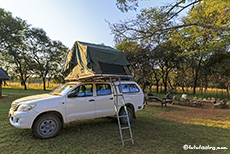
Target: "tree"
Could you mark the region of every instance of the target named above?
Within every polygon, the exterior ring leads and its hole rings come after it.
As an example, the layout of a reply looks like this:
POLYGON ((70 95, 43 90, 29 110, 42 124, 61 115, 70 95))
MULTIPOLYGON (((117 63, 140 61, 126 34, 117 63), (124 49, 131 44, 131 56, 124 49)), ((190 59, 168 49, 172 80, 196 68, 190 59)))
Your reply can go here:
MULTIPOLYGON (((153 58, 155 59, 156 63, 160 70, 161 74, 161 78, 164 85, 164 92, 167 92, 168 83, 169 84, 171 85, 169 78, 169 75, 172 70, 175 69, 178 64, 179 63, 181 62, 181 58, 178 53, 181 52, 178 46, 173 46, 171 42, 172 41, 167 41, 159 45, 155 48, 153 52, 154 56, 153 58)), ((171 88, 173 88, 172 85, 171 88)))
MULTIPOLYGON (((199 83, 197 82, 202 81, 207 81, 207 75, 201 74, 202 68, 205 64, 205 62, 209 57, 211 55, 216 51, 220 49, 226 49, 229 45, 229 31, 216 30, 212 30, 208 28, 202 28, 195 26, 189 26, 191 27, 184 28, 180 30, 174 31, 172 34, 171 40, 177 45, 179 45, 184 52, 183 54, 187 56, 187 62, 190 67, 193 80, 193 94, 197 93, 196 92, 196 88, 199 83), (205 79, 201 79, 202 76, 205 79)), ((206 3, 201 3, 197 6, 190 12, 189 11, 188 17, 184 19, 184 22, 195 22, 197 21, 201 23, 211 25, 215 24, 221 26, 225 25, 230 19, 229 16, 224 17, 226 12, 218 8, 225 8, 225 3, 218 4, 218 1, 211 1, 207 0, 206 3), (210 13, 212 17, 210 20, 210 13)))
POLYGON ((50 44, 50 40, 46 33, 43 29, 35 28, 31 28, 27 33, 28 42, 28 46, 30 53, 30 55, 35 63, 36 63, 36 66, 34 70, 36 74, 37 74, 42 78, 43 84, 43 89, 46 90, 46 78, 48 73, 50 69, 50 48, 49 49, 50 44))
POLYGON ((229 61, 230 57, 230 52, 228 51, 223 51, 222 53, 218 52, 210 56, 210 57, 207 61, 207 63, 210 73, 213 74, 214 78, 217 78, 219 80, 219 84, 222 83, 226 86, 224 87, 219 87, 221 88, 225 88, 227 92, 228 97, 229 97, 230 81, 230 65, 229 61))
POLYGON ((32 28, 27 32, 29 50, 30 55, 36 64, 35 70, 34 70, 36 74, 37 74, 42 78, 43 84, 43 90, 46 90, 46 80, 47 76, 54 76, 54 74, 58 72, 60 73, 61 67, 63 63, 63 55, 65 55, 67 48, 67 47, 63 45, 60 41, 53 41, 47 36, 46 32, 42 29, 36 28, 32 28))
POLYGON ((141 45, 136 42, 125 40, 125 41, 117 43, 116 48, 119 50, 124 52, 128 61, 129 61, 132 72, 134 72, 135 80, 140 84, 141 84, 143 89, 145 90, 148 84, 149 85, 150 85, 152 77, 150 76, 152 76, 149 53, 149 49, 147 48, 143 48, 142 45, 141 45))
POLYGON ((25 21, 21 19, 16 17, 16 18, 12 17, 11 13, 7 12, 2 9, 0 9, 0 55, 1 67, 5 67, 8 72, 14 72, 18 76, 21 81, 21 85, 23 85, 25 90, 27 89, 26 82, 28 78, 32 75, 38 75, 42 78, 43 82, 43 89, 46 90, 45 84, 47 75, 50 78, 56 76, 61 76, 61 65, 63 65, 64 61, 63 55, 65 55, 67 48, 59 41, 54 41, 50 40, 45 31, 41 29, 37 28, 31 28, 25 21))
POLYGON ((11 46, 17 43, 19 43, 18 44, 22 42, 22 36, 23 32, 28 26, 25 21, 24 21, 19 18, 14 18, 10 12, 6 12, 4 9, 0 8, 0 44, 0 51, 3 52, 9 48, 11 46))
POLYGON ((32 65, 31 60, 31 58, 25 53, 27 52, 25 44, 25 33, 28 29, 29 25, 23 20, 19 18, 13 18, 11 14, 12 13, 7 12, 2 9, 0 9, 0 33, 1 37, 0 38, 0 42, 1 46, 0 47, 1 55, 1 59, 4 59, 5 63, 6 64, 11 65, 11 70, 17 73, 21 81, 21 85, 23 85, 25 90, 27 89, 26 85, 26 81, 30 75, 30 66, 32 65))
MULTIPOLYGON (((114 35, 116 41, 128 40, 132 40, 138 42, 138 41, 142 43, 143 44, 148 44, 144 46, 147 46, 152 45, 151 47, 154 45, 160 44, 161 41, 165 38, 168 33, 169 32, 163 31, 156 31, 152 33, 155 29, 159 29, 167 27, 172 25, 172 22, 168 21, 162 22, 165 14, 165 9, 166 8, 163 7, 159 8, 153 8, 141 10, 141 13, 137 15, 135 19, 123 21, 123 22, 113 24, 109 23, 110 28, 112 32, 114 35)), ((172 14, 168 14, 167 16, 171 15, 172 14)))
POLYGON ((60 83, 63 83, 64 81, 64 77, 62 73, 62 69, 64 64, 65 64, 65 59, 66 59, 64 55, 68 52, 68 48, 59 41, 51 41, 50 48, 50 54, 49 61, 50 61, 49 65, 48 80, 54 79, 60 83))
MULTIPOLYGON (((175 3, 172 5, 168 5, 164 6, 165 10, 165 14, 162 18, 162 23, 171 21, 175 19, 184 11, 188 10, 192 11, 197 5, 203 4, 205 5, 211 1, 209 0, 181 0, 177 1, 175 0, 175 3)), ((167 27, 160 27, 162 28, 157 27, 153 28, 153 31, 147 31, 149 32, 141 31, 144 33, 148 33, 148 35, 153 35, 158 32, 161 31, 171 31, 180 28, 192 26, 196 26, 204 28, 212 29, 216 30, 229 31, 230 27, 228 26, 228 22, 223 25, 218 25, 218 23, 214 24, 209 24, 203 23, 199 21, 189 21, 187 22, 179 22, 175 25, 170 25, 167 27)), ((130 10, 135 10, 138 6, 138 0, 117 0, 116 4, 118 8, 119 9, 123 12, 126 12, 130 10)), ((224 18, 229 16, 229 7, 228 7, 230 4, 229 0, 214 0, 219 4, 224 4, 224 8, 220 8, 219 5, 216 5, 217 8, 223 12, 224 12, 222 17, 224 18)), ((199 13, 207 9, 208 8, 200 8, 197 13, 199 13)), ((134 31, 138 31, 140 30, 133 28, 134 31)), ((184 18, 182 15, 181 19, 184 18)))
MULTIPOLYGON (((208 80, 203 71, 207 60, 213 53, 219 49, 226 49, 229 45, 229 23, 230 19, 229 12, 229 1, 221 0, 220 1, 216 0, 194 0, 189 2, 185 0, 177 1, 174 6, 165 6, 157 9, 155 8, 145 9, 134 19, 124 21, 114 24, 110 24, 110 27, 115 37, 115 40, 123 39, 134 40, 146 46, 150 46, 151 50, 155 52, 155 56, 151 57, 160 67, 161 61, 164 66, 166 61, 161 59, 165 56, 163 47, 165 43, 170 41, 170 48, 165 50, 177 52, 175 56, 178 62, 174 62, 175 66, 174 68, 170 69, 177 73, 177 78, 174 79, 184 78, 177 84, 184 86, 185 84, 188 86, 191 80, 184 80, 187 78, 192 78, 193 88, 193 94, 196 94, 196 87, 202 84, 208 84, 208 80), (192 7, 190 11, 186 17, 181 18, 175 22, 172 22, 180 12, 190 7, 192 7), (158 53, 161 56, 157 56, 158 53)), ((162 69, 162 78, 165 88, 167 87, 167 79, 169 84, 172 88, 172 85, 168 79, 168 71, 162 69)), ((119 3, 123 3, 127 4, 128 1, 122 0, 124 1, 116 1, 119 3)), ((130 0, 129 2, 139 2, 136 0, 130 0)), ((127 5, 120 5, 124 7, 127 5)))
POLYGON ((162 77, 161 72, 159 68, 153 68, 152 71, 153 69, 153 74, 155 82, 156 88, 156 93, 159 93, 159 83, 161 79, 161 75, 162 77))

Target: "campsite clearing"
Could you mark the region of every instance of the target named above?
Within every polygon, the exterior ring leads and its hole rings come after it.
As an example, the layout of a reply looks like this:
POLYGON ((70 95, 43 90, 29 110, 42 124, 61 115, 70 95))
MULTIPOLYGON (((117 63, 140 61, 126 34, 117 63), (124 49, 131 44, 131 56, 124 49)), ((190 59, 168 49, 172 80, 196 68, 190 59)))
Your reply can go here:
MULTIPOLYGON (((191 145, 197 145, 221 147, 226 147, 230 149, 230 131, 228 122, 230 118, 229 109, 209 109, 191 108, 183 106, 178 106, 168 105, 168 107, 161 108, 160 103, 150 103, 144 110, 137 112, 137 119, 133 121, 132 127, 135 143, 134 147, 128 143, 125 144, 125 148, 122 147, 120 140, 119 130, 117 124, 117 120, 115 117, 107 118, 102 118, 91 120, 85 120, 71 123, 61 130, 60 135, 52 139, 44 140, 36 139, 32 134, 31 130, 26 130, 16 129, 9 124, 8 113, 11 102, 17 98, 33 94, 44 93, 42 90, 29 90, 25 91, 20 89, 11 89, 3 88, 3 95, 9 95, 9 97, 0 100, 0 149, 2 153, 184 153, 205 153, 207 150, 189 150, 185 151, 182 147, 186 144, 191 145), (210 121, 207 125, 200 123, 188 123, 189 118, 198 118, 210 121), (217 123, 222 120, 222 126, 216 125, 209 126, 209 123, 217 123)), ((208 152, 221 153, 227 152, 230 150, 219 150, 215 151, 209 150, 208 152)))

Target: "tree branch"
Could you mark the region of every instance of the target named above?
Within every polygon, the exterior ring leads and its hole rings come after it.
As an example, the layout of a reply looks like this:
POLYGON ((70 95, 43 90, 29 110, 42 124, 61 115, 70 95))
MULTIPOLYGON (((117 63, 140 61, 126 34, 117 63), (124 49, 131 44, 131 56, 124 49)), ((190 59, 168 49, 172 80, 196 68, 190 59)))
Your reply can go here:
POLYGON ((180 28, 192 26, 197 26, 210 29, 214 29, 224 31, 230 31, 230 27, 223 27, 219 26, 209 25, 198 23, 185 23, 187 24, 179 25, 163 29, 159 30, 161 29, 155 30, 158 31, 163 31, 174 30, 180 28))
MULTIPOLYGON (((168 19, 168 21, 175 17, 176 16, 185 9, 191 6, 192 5, 193 5, 202 1, 203 0, 197 0, 183 7, 168 19)), ((179 4, 183 2, 183 0, 177 3, 167 12, 165 16, 167 16, 176 6, 177 8, 179 4)))

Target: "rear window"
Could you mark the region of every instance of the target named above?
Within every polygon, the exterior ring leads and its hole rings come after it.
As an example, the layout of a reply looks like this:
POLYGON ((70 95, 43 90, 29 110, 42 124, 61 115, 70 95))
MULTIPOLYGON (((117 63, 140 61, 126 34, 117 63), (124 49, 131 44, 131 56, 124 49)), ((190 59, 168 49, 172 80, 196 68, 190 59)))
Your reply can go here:
POLYGON ((134 84, 123 84, 119 85, 119 89, 120 93, 122 88, 122 92, 125 93, 136 93, 140 91, 136 85, 134 84))

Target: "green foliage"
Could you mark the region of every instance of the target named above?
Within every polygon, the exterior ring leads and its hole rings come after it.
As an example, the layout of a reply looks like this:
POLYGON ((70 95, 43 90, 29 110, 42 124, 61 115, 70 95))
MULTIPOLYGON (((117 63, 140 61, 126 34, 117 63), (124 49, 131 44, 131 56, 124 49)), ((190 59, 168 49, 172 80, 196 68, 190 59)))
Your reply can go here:
POLYGON ((6 69, 10 76, 14 78, 16 76, 21 80, 21 84, 26 88, 26 82, 29 77, 33 75, 38 75, 43 79, 44 85, 44 91, 45 89, 45 81, 47 76, 50 78, 56 76, 61 76, 61 66, 64 62, 63 63, 64 58, 63 57, 68 49, 59 41, 53 41, 49 38, 44 30, 39 28, 32 28, 23 20, 18 18, 14 18, 11 13, 7 12, 0 8, 0 36, 1 34, 0 41, 0 61, 2 61, 0 66, 6 69))
POLYGON ((130 10, 136 10, 137 6, 138 8, 138 4, 137 0, 117 0, 117 3, 116 4, 118 9, 119 9, 123 12, 128 12, 130 10))
MULTIPOLYGON (((133 40, 140 43, 143 49, 144 48, 148 47, 148 59, 145 60, 153 69, 147 67, 155 77, 160 76, 160 80, 158 82, 158 78, 153 78, 148 75, 150 79, 153 79, 157 85, 163 83, 166 90, 169 86, 172 90, 179 86, 184 90, 185 87, 193 87, 193 94, 195 94, 197 86, 206 88, 210 85, 217 85, 223 88, 229 89, 229 74, 224 74, 224 72, 229 72, 228 68, 229 59, 219 56, 213 58, 217 55, 223 55, 223 53, 229 53, 230 39, 230 32, 229 28, 230 20, 230 1, 224 0, 194 0, 190 1, 185 0, 177 1, 172 6, 164 6, 157 8, 144 9, 137 15, 135 19, 125 21, 115 24, 109 24, 115 36, 115 40, 133 40), (182 11, 190 8, 187 16, 176 18, 182 11), (177 19, 174 23, 171 19, 177 19), (213 64, 210 64, 211 60, 213 64), (224 81, 227 84, 223 84, 224 81)), ((132 63, 135 63, 135 57, 140 56, 141 52, 133 51, 132 54, 132 63)), ((136 58, 136 63, 140 59, 136 58)), ((136 50, 134 47, 132 50, 136 50)), ((124 0, 123 2, 128 2, 124 0)))
MULTIPOLYGON (((226 52, 229 45, 229 32, 225 31, 217 30, 212 30, 208 28, 204 28, 195 26, 190 26, 190 27, 175 31, 171 35, 171 39, 174 44, 178 46, 185 52, 181 53, 186 57, 187 63, 190 66, 191 70, 190 74, 192 74, 193 81, 194 93, 195 95, 195 88, 199 83, 201 87, 205 83, 206 88, 212 74, 210 74, 210 68, 207 64, 208 58, 215 53, 219 53, 226 52)), ((229 2, 225 2, 221 1, 221 3, 216 0, 208 1, 208 0, 201 3, 191 11, 189 12, 188 17, 183 22, 198 22, 204 24, 222 26, 226 26, 226 20, 228 21, 230 20, 229 15, 229 10, 228 6, 229 2)))
POLYGON ((6 12, 4 9, 0 8, 0 44, 0 51, 3 52, 4 52, 4 50, 8 48, 12 45, 19 44, 22 42, 22 35, 24 31, 27 27, 27 23, 19 18, 13 18, 11 13, 10 12, 6 12))
POLYGON ((230 11, 229 4, 230 6, 230 1, 220 0, 205 0, 203 1, 191 11, 189 12, 187 21, 188 20, 190 22, 197 22, 209 25, 222 26, 224 27, 229 25, 229 21, 230 19, 229 15, 230 11))
POLYGON ((129 61, 132 72, 134 72, 135 80, 142 85, 142 86, 144 90, 147 85, 151 84, 152 76, 152 67, 150 59, 151 59, 149 49, 144 47, 136 42, 126 40, 123 42, 119 42, 116 46, 117 49, 124 52, 128 61, 129 61))

